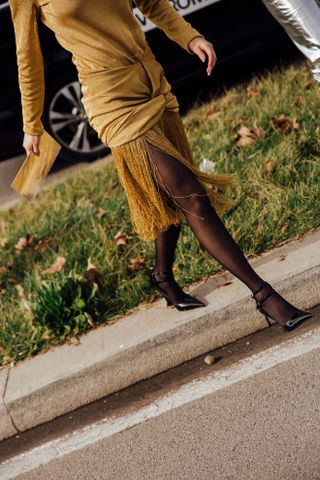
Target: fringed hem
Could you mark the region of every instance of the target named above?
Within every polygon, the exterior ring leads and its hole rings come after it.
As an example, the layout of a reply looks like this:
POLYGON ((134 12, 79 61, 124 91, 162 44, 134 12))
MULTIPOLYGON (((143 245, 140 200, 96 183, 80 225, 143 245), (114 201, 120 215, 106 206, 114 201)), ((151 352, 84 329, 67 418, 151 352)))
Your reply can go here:
POLYGON ((112 149, 115 165, 128 200, 133 226, 138 235, 144 240, 153 240, 162 232, 168 229, 170 225, 179 224, 183 217, 183 212, 177 205, 173 196, 165 189, 167 196, 158 188, 154 178, 156 166, 149 148, 149 144, 165 151, 178 160, 193 172, 205 189, 214 208, 221 214, 231 205, 231 201, 219 192, 220 188, 236 186, 237 182, 233 175, 221 174, 207 174, 200 171, 195 165, 193 156, 187 139, 182 120, 178 112, 169 112, 165 111, 159 123, 149 130, 142 136, 121 146, 112 149))

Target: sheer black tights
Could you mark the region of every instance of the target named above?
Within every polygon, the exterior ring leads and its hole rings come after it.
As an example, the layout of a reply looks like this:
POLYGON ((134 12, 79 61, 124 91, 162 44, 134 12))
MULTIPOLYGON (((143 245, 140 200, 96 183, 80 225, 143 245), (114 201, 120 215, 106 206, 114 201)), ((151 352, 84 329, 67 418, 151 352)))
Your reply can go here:
MULTIPOLYGON (((160 188, 165 193, 169 191, 174 197, 176 203, 182 210, 191 229, 201 245, 224 267, 246 284, 249 289, 253 291, 260 287, 263 281, 251 267, 237 243, 232 238, 212 206, 204 189, 192 172, 176 159, 165 152, 149 145, 156 165, 155 180, 160 188)), ((179 227, 172 226, 167 231, 160 234, 156 241, 156 270, 161 271, 171 270, 174 259, 174 254, 179 234, 179 227)), ((291 318, 297 309, 276 292, 265 301, 264 308, 266 312, 280 323, 284 323, 291 318)), ((267 286, 256 296, 259 301, 269 292, 267 286)))

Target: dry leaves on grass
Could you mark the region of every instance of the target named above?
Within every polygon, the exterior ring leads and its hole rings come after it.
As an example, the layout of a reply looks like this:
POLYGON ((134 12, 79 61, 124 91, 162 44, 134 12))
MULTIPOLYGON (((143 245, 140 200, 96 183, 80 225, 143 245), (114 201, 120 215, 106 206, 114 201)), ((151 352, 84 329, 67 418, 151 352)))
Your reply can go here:
POLYGON ((31 234, 27 234, 25 237, 21 237, 15 245, 14 248, 17 253, 19 253, 28 247, 33 242, 34 238, 35 237, 31 234))
POLYGON ((97 282, 98 276, 99 274, 97 269, 95 265, 92 263, 91 258, 89 256, 87 268, 87 272, 89 280, 93 282, 93 286, 95 287, 98 292, 99 290, 99 286, 97 282))
POLYGON ((129 270, 134 271, 142 269, 144 265, 145 260, 144 257, 140 256, 136 258, 131 258, 130 261, 129 270))
POLYGON ((46 249, 49 244, 53 239, 53 237, 48 237, 48 238, 44 240, 40 239, 35 246, 34 249, 37 252, 43 253, 46 249))
POLYGON ((259 128, 255 122, 252 128, 245 127, 247 126, 242 126, 237 133, 235 140, 235 145, 238 147, 242 147, 250 145, 258 138, 262 138, 264 134, 264 130, 260 127, 259 128))
POLYGON ((62 257, 59 256, 53 265, 49 268, 41 272, 42 276, 44 274, 52 274, 58 272, 60 272, 64 266, 66 262, 66 258, 62 257))
POLYGON ((97 213, 96 214, 96 218, 100 220, 106 213, 106 211, 102 208, 100 207, 97 213))
POLYGON ((208 111, 206 116, 207 120, 214 120, 222 114, 222 112, 218 110, 215 103, 212 103, 209 110, 208 111))
POLYGON ((92 257, 89 257, 87 267, 87 272, 90 279, 95 279, 97 274, 98 273, 96 268, 94 264, 92 263, 91 258, 92 257))
POLYGON ((114 237, 114 241, 117 247, 125 247, 128 245, 128 241, 131 237, 131 235, 127 232, 119 231, 114 237))
POLYGON ((290 121, 285 114, 281 114, 277 117, 273 117, 271 121, 271 125, 281 131, 282 134, 285 134, 292 128, 296 130, 299 129, 299 120, 295 117, 293 118, 292 123, 290 121))
POLYGON ((251 86, 250 85, 246 88, 247 96, 250 98, 255 97, 260 95, 260 92, 256 90, 251 86))
POLYGON ((80 208, 93 207, 93 203, 89 198, 85 197, 82 197, 77 201, 76 205, 80 208))
POLYGON ((271 173, 273 170, 274 165, 273 160, 269 159, 265 161, 265 168, 267 172, 271 173))

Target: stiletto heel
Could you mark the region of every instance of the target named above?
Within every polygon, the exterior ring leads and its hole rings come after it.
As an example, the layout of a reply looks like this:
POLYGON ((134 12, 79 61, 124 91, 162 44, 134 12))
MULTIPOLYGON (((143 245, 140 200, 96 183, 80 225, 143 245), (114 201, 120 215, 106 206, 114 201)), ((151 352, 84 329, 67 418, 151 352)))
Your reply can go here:
POLYGON ((266 282, 263 282, 259 288, 252 292, 251 297, 255 300, 256 304, 256 308, 264 315, 265 315, 270 326, 270 318, 280 324, 285 331, 287 332, 292 330, 305 320, 310 319, 313 315, 313 313, 297 309, 291 319, 284 324, 282 324, 275 319, 271 315, 267 314, 263 307, 264 302, 272 295, 276 293, 272 286, 266 282), (260 292, 266 286, 270 288, 270 290, 259 302, 256 298, 256 294, 260 292))
POLYGON ((152 272, 150 280, 151 286, 157 289, 166 300, 167 302, 167 306, 175 306, 179 311, 200 307, 204 307, 205 305, 204 303, 187 294, 179 287, 174 279, 172 272, 152 272), (170 294, 164 291, 159 285, 164 282, 171 284, 176 284, 180 290, 180 294, 177 302, 176 303, 170 298, 170 294))

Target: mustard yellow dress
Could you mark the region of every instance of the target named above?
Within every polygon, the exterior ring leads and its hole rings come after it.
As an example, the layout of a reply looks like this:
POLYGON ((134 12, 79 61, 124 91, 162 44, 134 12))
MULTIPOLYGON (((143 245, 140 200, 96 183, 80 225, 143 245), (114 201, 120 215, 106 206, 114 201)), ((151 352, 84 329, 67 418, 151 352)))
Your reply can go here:
MULTIPOLYGON (((218 192, 219 187, 234 185, 233 179, 227 175, 209 175, 201 172, 196 168, 179 113, 179 105, 164 74, 163 68, 156 60, 146 41, 145 35, 135 17, 131 0, 9 0, 16 39, 16 49, 21 96, 24 132, 33 135, 43 135, 44 129, 41 118, 43 112, 45 88, 43 59, 39 40, 37 18, 53 31, 57 40, 64 48, 72 53, 72 60, 77 69, 82 92, 82 100, 90 125, 94 128, 102 142, 110 147, 118 173, 128 199, 133 225, 138 234, 145 240, 151 240, 171 225, 181 222, 182 212, 168 201, 155 184, 153 174, 155 166, 148 144, 152 144, 166 151, 191 169, 207 190, 213 205, 220 210, 228 203, 225 197, 218 192)), ((191 54, 189 44, 191 40, 202 35, 180 16, 167 0, 136 0, 135 4, 147 18, 160 28, 174 41, 191 54)))

